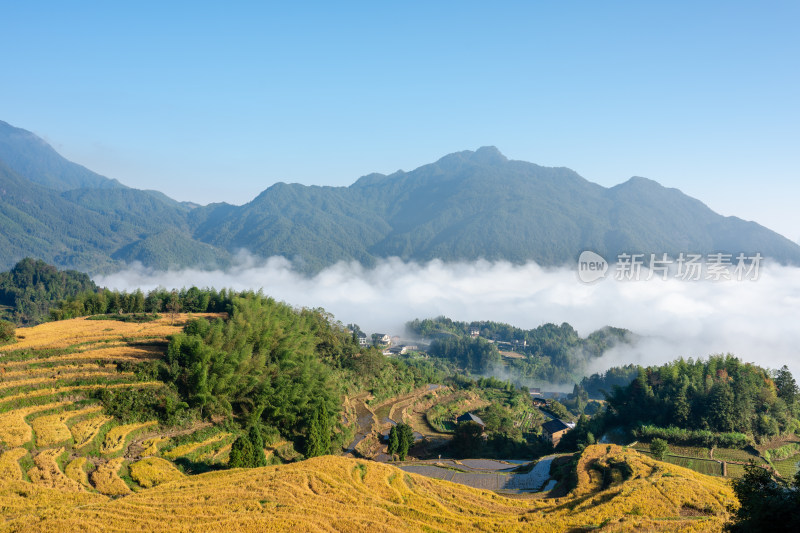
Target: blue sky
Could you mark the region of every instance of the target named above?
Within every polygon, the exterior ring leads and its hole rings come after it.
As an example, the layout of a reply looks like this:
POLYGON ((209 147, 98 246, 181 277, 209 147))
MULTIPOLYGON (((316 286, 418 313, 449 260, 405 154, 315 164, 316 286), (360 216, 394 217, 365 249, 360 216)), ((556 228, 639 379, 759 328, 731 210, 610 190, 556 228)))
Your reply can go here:
POLYGON ((588 179, 609 187, 639 174, 698 197, 720 213, 755 220, 795 240, 799 240, 800 154, 800 2, 500 2, 339 3, 195 2, 41 2, 7 2, 0 10, 0 74, 0 119, 37 133, 70 159, 134 187, 159 189, 179 200, 245 202, 276 181, 345 186, 367 173, 412 169, 454 151, 495 144, 509 158, 572 168, 588 179))

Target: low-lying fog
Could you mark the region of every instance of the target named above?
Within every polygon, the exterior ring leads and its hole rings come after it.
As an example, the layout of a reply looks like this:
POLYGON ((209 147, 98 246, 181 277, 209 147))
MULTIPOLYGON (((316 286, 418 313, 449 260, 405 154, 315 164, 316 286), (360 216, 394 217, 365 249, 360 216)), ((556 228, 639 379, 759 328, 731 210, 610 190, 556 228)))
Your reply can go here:
POLYGON ((786 364, 800 379, 800 327, 796 313, 800 306, 800 268, 779 266, 764 260, 757 281, 685 281, 681 280, 617 281, 610 270, 607 278, 584 285, 577 277, 577 268, 545 269, 534 263, 515 265, 503 262, 444 263, 436 260, 422 265, 389 258, 369 270, 356 263, 339 263, 310 278, 295 272, 284 258, 258 260, 242 254, 236 266, 225 271, 182 270, 178 271, 155 271, 135 265, 124 271, 94 279, 98 285, 124 290, 157 288, 206 287, 258 290, 295 306, 323 307, 343 323, 357 323, 364 331, 402 335, 407 320, 445 315, 456 320, 494 320, 527 329, 549 322, 572 324, 583 336, 605 325, 627 328, 645 338, 635 346, 614 349, 591 367, 592 372, 627 363, 653 364, 683 357, 704 357, 708 354, 730 352, 746 360, 775 369, 786 364))

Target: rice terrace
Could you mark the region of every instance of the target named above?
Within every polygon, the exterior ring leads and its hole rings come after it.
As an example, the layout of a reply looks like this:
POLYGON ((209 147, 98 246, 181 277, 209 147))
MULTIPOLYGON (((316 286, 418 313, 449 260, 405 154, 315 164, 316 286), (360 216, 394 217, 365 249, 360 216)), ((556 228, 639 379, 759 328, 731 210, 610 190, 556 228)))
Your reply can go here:
POLYGON ((0 533, 268 532, 351 533, 659 532, 800 533, 800 330, 800 127, 800 2, 775 2, 394 2, 103 3, 102 8, 82 2, 4 2, 0 35, 0 182, 0 533))
POLYGON ((156 419, 127 423, 104 412, 99 391, 147 390, 165 386, 125 368, 128 363, 140 364, 164 358, 169 336, 178 333, 192 316, 183 314, 142 323, 82 318, 53 322, 19 330, 17 342, 3 347, 0 410, 0 503, 4 518, 0 531, 141 531, 207 531, 211 528, 233 531, 360 531, 367 527, 383 530, 482 531, 548 531, 613 525, 612 530, 719 530, 735 500, 731 490, 722 479, 703 476, 679 467, 653 461, 633 450, 613 445, 591 445, 571 463, 565 461, 563 482, 576 475, 572 488, 562 496, 548 499, 508 498, 492 492, 427 478, 376 462, 327 456, 296 463, 248 470, 225 470, 234 435, 206 423, 164 431, 156 419), (187 466, 203 463, 209 471, 193 475, 187 466))

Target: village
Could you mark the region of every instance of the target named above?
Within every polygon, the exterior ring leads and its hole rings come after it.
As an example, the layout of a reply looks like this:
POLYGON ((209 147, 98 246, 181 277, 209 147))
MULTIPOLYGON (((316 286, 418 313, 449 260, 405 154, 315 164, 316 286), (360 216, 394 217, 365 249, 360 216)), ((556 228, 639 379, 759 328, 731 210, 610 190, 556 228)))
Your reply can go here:
MULTIPOLYGON (((491 398, 495 393, 456 390, 451 386, 429 384, 408 394, 373 405, 366 397, 348 399, 353 419, 358 420, 358 431, 346 451, 349 456, 371 459, 380 462, 390 462, 409 472, 501 492, 535 492, 552 489, 555 482, 549 475, 551 462, 560 456, 552 453, 532 464, 533 457, 488 458, 479 456, 454 457, 452 445, 460 427, 471 426, 482 444, 488 443, 491 434, 507 428, 490 427, 481 417, 481 412, 501 408, 506 399, 491 398), (390 435, 399 424, 408 424, 413 436, 413 442, 404 458, 389 453, 390 435)), ((531 388, 519 392, 525 394, 524 408, 511 424, 527 441, 537 443, 543 450, 553 450, 567 433, 576 427, 574 420, 561 418, 567 411, 558 401, 569 397, 568 393, 531 388)), ((356 327, 351 332, 362 346, 375 346, 386 357, 427 357, 428 345, 417 340, 412 341, 382 333, 368 335, 356 327)), ((496 344, 503 358, 525 357, 516 350, 525 345, 486 339, 496 344)), ((469 332, 472 338, 479 337, 480 331, 476 327, 469 332)))

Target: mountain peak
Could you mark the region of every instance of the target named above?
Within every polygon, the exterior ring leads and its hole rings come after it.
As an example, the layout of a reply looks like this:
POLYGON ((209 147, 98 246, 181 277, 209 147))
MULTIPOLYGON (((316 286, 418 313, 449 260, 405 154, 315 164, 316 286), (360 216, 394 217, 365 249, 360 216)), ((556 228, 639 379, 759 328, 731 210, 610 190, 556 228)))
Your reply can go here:
POLYGON ((60 155, 44 140, 31 132, 0 121, 0 159, 13 171, 26 179, 54 190, 61 191, 84 188, 127 188, 116 180, 110 179, 95 173, 82 166, 67 160, 60 155))
POLYGON ((477 149, 472 155, 470 159, 473 161, 488 164, 503 163, 509 160, 494 146, 485 146, 477 149))

